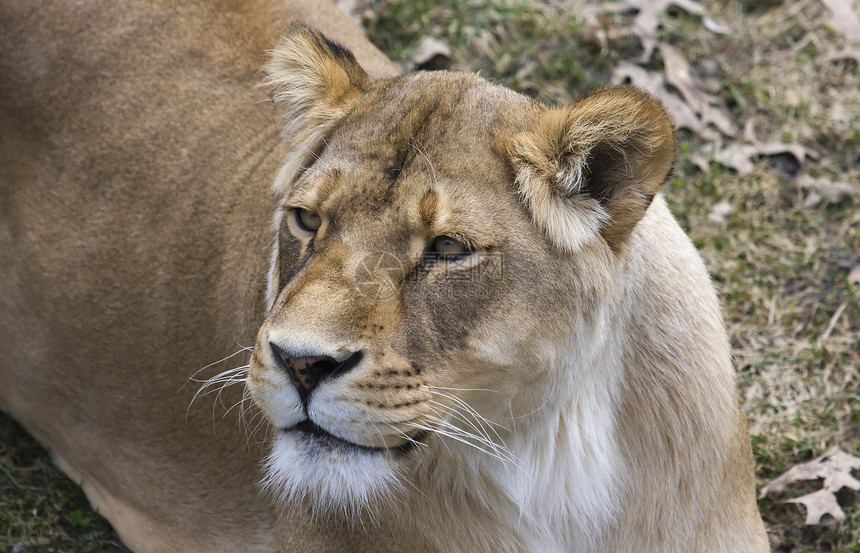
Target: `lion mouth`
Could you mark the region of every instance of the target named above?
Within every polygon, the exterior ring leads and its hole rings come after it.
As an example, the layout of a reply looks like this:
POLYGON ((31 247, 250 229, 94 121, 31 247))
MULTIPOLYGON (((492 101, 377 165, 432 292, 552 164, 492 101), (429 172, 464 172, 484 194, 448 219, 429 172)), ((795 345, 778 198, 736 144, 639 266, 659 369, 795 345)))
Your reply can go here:
POLYGON ((340 438, 330 433, 310 420, 306 420, 299 423, 295 426, 284 431, 296 431, 329 441, 339 442, 343 444, 350 445, 357 447, 365 447, 340 438))
POLYGON ((284 432, 298 432, 303 435, 331 446, 346 448, 371 453, 379 454, 387 452, 391 452, 399 454, 405 454, 422 445, 421 440, 426 433, 420 431, 417 435, 409 437, 403 444, 391 448, 368 446, 346 440, 332 434, 310 420, 305 420, 290 428, 281 430, 284 432))

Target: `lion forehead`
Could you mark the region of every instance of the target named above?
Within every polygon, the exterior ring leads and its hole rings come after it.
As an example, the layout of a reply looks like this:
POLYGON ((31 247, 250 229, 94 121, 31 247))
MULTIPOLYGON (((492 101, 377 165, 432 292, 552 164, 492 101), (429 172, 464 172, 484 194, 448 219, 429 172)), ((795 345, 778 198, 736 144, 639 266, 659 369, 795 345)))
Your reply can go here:
POLYGON ((444 153, 446 159, 483 153, 486 148, 493 146, 494 135, 500 132, 511 132, 510 126, 520 119, 524 122, 517 126, 528 127, 527 118, 537 108, 533 101, 509 90, 467 74, 438 72, 410 74, 385 82, 361 100, 344 119, 329 140, 339 158, 350 159, 356 151, 364 161, 377 161, 390 171, 401 170, 406 159, 416 156, 444 153))
POLYGON ((374 91, 357 104, 325 141, 294 186, 292 195, 341 218, 370 215, 377 222, 398 215, 413 223, 426 222, 438 213, 436 209, 475 216, 494 205, 494 210, 513 199, 510 188, 511 176, 503 151, 497 145, 498 134, 509 135, 525 125, 518 123, 518 114, 536 109, 531 100, 471 76, 455 74, 418 74, 404 76, 374 91))

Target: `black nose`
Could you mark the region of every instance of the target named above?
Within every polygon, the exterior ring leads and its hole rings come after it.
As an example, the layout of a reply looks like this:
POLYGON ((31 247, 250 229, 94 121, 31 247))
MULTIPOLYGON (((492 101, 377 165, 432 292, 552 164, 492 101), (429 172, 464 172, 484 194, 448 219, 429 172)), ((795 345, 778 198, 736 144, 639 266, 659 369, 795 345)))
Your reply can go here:
POLYGON ((311 393, 319 384, 329 378, 344 374, 356 366, 362 357, 361 351, 354 353, 344 361, 340 362, 329 356, 294 356, 275 345, 270 343, 275 358, 278 363, 289 375, 294 386, 298 392, 303 403, 306 404, 311 393))

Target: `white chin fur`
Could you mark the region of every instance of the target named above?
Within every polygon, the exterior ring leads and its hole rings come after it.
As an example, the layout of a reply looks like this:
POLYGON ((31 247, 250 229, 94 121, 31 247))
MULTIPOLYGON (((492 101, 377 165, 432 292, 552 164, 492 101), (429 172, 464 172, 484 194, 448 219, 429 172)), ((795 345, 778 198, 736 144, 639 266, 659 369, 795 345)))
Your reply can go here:
POLYGON ((285 505, 294 501, 306 500, 316 516, 343 512, 349 518, 356 515, 368 515, 372 518, 380 501, 390 501, 393 495, 402 489, 402 480, 391 452, 383 451, 376 452, 335 443, 294 431, 279 434, 264 465, 265 472, 264 487, 285 505))

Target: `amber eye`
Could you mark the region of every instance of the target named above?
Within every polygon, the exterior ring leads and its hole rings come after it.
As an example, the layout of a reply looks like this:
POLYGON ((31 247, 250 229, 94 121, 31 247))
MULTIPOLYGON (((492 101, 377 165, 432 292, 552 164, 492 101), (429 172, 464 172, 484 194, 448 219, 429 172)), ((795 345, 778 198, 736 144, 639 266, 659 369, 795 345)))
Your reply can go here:
POLYGON ((430 247, 430 252, 448 259, 457 259, 471 254, 472 250, 464 243, 448 236, 438 236, 433 241, 430 247))
POLYGON ((301 229, 308 232, 316 232, 321 227, 322 221, 319 215, 315 212, 310 210, 298 208, 296 210, 296 222, 301 229))

